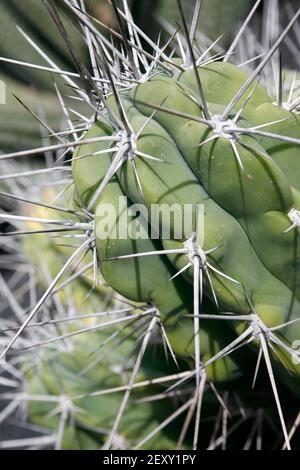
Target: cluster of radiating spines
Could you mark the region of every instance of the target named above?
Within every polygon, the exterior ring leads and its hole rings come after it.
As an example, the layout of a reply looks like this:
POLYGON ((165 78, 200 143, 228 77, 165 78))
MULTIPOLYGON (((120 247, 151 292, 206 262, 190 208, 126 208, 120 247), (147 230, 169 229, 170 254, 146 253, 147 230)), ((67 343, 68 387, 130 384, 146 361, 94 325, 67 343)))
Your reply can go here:
MULTIPOLYGON (((280 132, 272 132, 273 127, 286 119, 286 115, 275 120, 272 113, 269 120, 262 116, 263 121, 256 123, 252 116, 248 121, 255 124, 252 128, 242 120, 247 109, 251 112, 250 103, 261 90, 255 81, 263 71, 298 20, 300 11, 293 15, 289 24, 249 77, 237 81, 237 87, 230 98, 216 110, 212 103, 219 105, 219 99, 209 99, 209 93, 214 93, 215 89, 205 86, 202 78, 206 67, 218 67, 218 61, 223 60, 230 70, 230 64, 226 64, 241 40, 249 22, 260 2, 256 3, 228 53, 209 56, 218 44, 212 42, 205 52, 201 53, 195 42, 196 31, 201 2, 197 1, 190 34, 183 18, 183 31, 176 31, 165 45, 155 44, 134 24, 125 0, 123 12, 112 3, 119 22, 120 33, 109 30, 115 41, 122 41, 120 50, 99 31, 97 21, 86 14, 83 2, 64 1, 77 18, 89 50, 93 71, 89 72, 78 59, 74 51, 70 51, 78 69, 78 74, 62 71, 23 31, 23 35, 48 64, 43 70, 59 74, 72 87, 75 99, 84 103, 93 114, 92 118, 86 117, 72 109, 65 102, 57 87, 56 89, 65 119, 69 127, 66 131, 56 133, 43 121, 39 123, 58 140, 58 144, 45 146, 40 148, 1 156, 1 160, 34 155, 43 152, 61 152, 52 169, 32 171, 30 175, 43 176, 43 172, 66 172, 71 184, 70 169, 61 163, 67 163, 70 153, 80 146, 80 154, 72 160, 83 161, 99 155, 112 155, 111 159, 99 186, 76 213, 80 218, 77 222, 45 220, 48 225, 60 225, 62 232, 81 231, 84 241, 74 252, 53 280, 40 300, 31 311, 16 334, 11 336, 1 358, 3 358, 56 288, 57 283, 67 271, 87 251, 91 249, 96 253, 93 231, 93 207, 96 201, 105 196, 108 186, 114 183, 114 178, 121 170, 124 164, 132 167, 133 179, 132 190, 137 199, 145 198, 144 181, 139 174, 137 166, 140 160, 165 166, 162 158, 140 150, 138 144, 146 130, 158 116, 191 121, 201 124, 212 133, 212 141, 224 139, 229 145, 239 172, 245 175, 245 163, 239 151, 240 140, 244 148, 253 153, 253 143, 249 136, 272 140, 290 144, 299 145, 299 138, 280 132), (157 72, 166 77, 161 80, 174 79, 186 74, 192 87, 178 84, 182 98, 193 102, 196 111, 189 114, 175 108, 172 102, 168 108, 164 99, 159 102, 136 100, 135 104, 148 116, 138 128, 133 127, 123 95, 131 92, 138 84, 146 86, 154 80, 157 72), (85 132, 101 114, 102 125, 110 127, 109 135, 87 137, 85 132), (179 62, 167 54, 173 42, 178 40, 183 58, 179 62), (146 41, 153 49, 152 53, 144 51, 141 41, 146 41), (74 124, 72 118, 73 114, 80 118, 80 124, 74 124), (112 95, 111 104, 105 98, 112 95), (95 143, 96 151, 91 147, 95 143), (270 131, 263 128, 270 126, 270 131)), ((190 272, 189 277, 193 277, 194 293, 190 300, 194 305, 195 369, 183 373, 182 380, 195 376, 197 383, 196 392, 190 408, 200 416, 201 402, 199 398, 203 389, 205 365, 200 357, 201 316, 208 317, 200 310, 203 276, 207 279, 209 296, 218 304, 218 292, 211 279, 213 273, 229 282, 231 291, 234 284, 244 291, 245 286, 212 263, 209 256, 224 248, 222 244, 214 244, 205 250, 195 243, 196 236, 191 233, 191 239, 185 241, 180 247, 142 250, 142 254, 165 254, 182 255, 183 265, 179 263, 178 270, 190 272)), ((211 323, 218 318, 250 322, 249 326, 235 339, 209 358, 209 364, 222 357, 229 357, 234 349, 259 338, 261 346, 258 364, 263 353, 267 364, 288 448, 289 443, 267 347, 282 348, 289 355, 292 350, 262 320, 252 308, 251 298, 244 294, 243 301, 247 303, 247 312, 252 311, 252 315, 211 315, 211 323)), ((130 384, 122 402, 108 443, 110 447, 116 434, 137 374, 137 370, 155 324, 159 323, 164 341, 172 352, 177 340, 171 345, 156 306, 145 311, 151 317, 138 358, 134 366, 130 384)), ((254 160, 266 160, 265 145, 256 144, 254 160)), ((288 207, 292 230, 297 227, 297 207, 288 207)), ((66 41, 66 33, 55 9, 48 7, 66 41)), ((163 267, 168 278, 176 276, 176 271, 168 265, 163 267)), ((291 82, 290 105, 295 90, 297 79, 291 82)), ((295 113, 297 109, 297 102, 287 108, 295 113)), ((287 322, 284 318, 283 325, 276 324, 273 329, 278 329, 287 322)), ((134 252, 127 257, 140 257, 134 252)), ((58 229, 49 229, 56 234, 58 229)), ((120 291, 119 285, 113 287, 120 291)))

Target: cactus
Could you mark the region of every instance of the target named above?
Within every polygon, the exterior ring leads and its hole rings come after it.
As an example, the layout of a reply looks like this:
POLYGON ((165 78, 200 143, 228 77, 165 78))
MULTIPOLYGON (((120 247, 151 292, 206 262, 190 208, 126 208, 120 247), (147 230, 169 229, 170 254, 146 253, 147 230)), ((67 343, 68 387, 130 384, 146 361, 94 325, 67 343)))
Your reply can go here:
MULTIPOLYGON (((68 0, 65 4, 86 35, 93 71, 91 75, 70 45, 58 12, 46 2, 77 66, 79 84, 68 77, 77 99, 87 105, 89 116, 76 127, 71 121, 68 108, 63 109, 71 128, 66 133, 54 134, 59 143, 32 150, 2 155, 3 160, 36 154, 42 151, 60 151, 57 162, 71 163, 63 212, 49 202, 44 222, 52 228, 48 231, 64 238, 58 231, 71 231, 73 237, 72 250, 59 248, 44 233, 41 246, 47 257, 51 281, 44 294, 32 308, 17 332, 9 336, 1 356, 6 356, 70 269, 84 258, 94 264, 107 284, 129 308, 125 314, 112 311, 113 321, 86 327, 76 321, 55 338, 35 341, 31 347, 49 345, 75 337, 71 344, 72 355, 51 350, 41 355, 41 367, 27 372, 28 360, 22 361, 29 388, 29 415, 34 422, 58 430, 55 436, 55 447, 74 448, 115 448, 121 437, 124 447, 153 448, 198 448, 200 414, 211 402, 211 389, 214 403, 220 399, 226 414, 227 410, 217 388, 238 394, 252 409, 262 409, 271 392, 276 404, 265 412, 274 418, 277 411, 286 449, 290 449, 293 430, 289 433, 279 391, 288 387, 298 400, 300 381, 299 355, 294 346, 300 338, 299 323, 300 283, 299 260, 300 192, 298 154, 300 140, 299 100, 294 95, 296 78, 292 80, 292 89, 285 95, 281 70, 277 97, 270 95, 271 79, 260 82, 260 74, 269 64, 300 16, 300 8, 266 54, 250 72, 231 62, 231 55, 260 2, 256 2, 233 44, 223 57, 208 56, 213 47, 201 54, 195 42, 195 28, 198 23, 201 1, 196 1, 190 32, 182 6, 178 0, 184 43, 180 40, 181 57, 169 56, 166 47, 160 48, 134 25, 126 0, 122 11, 111 1, 121 33, 113 33, 123 44, 118 50, 111 45, 89 18, 68 0), (121 358, 138 345, 137 358, 131 363, 131 370, 113 380, 110 367, 102 362, 89 370, 89 353, 115 336, 120 334, 120 355, 111 351, 111 367, 120 371, 121 358), (168 399, 166 407, 146 405, 140 416, 132 405, 132 396, 139 388, 138 399, 152 386, 155 376, 155 384, 172 383, 181 400, 176 412, 168 399), (270 381, 269 392, 260 381, 252 397, 245 397, 243 384, 251 367, 257 373, 262 356, 266 364, 266 375, 270 381), (160 359, 155 356, 150 373, 148 358, 156 342, 180 369, 175 373, 173 364, 159 368, 160 359), (45 406, 30 396, 57 396, 63 383, 63 401, 57 409, 49 399, 45 406), (165 435, 168 424, 185 413, 187 417, 178 427, 177 437, 165 435), (182 232, 184 210, 188 206, 192 223, 182 232), (174 210, 174 217, 159 216, 160 205, 174 210), (102 428, 107 421, 110 430, 100 440, 95 428, 102 428), (125 392, 119 401, 108 393, 119 389, 125 392), (141 37, 148 43, 152 53, 142 50, 141 37), (126 322, 130 324, 119 331, 110 328, 126 322), (90 331, 107 328, 107 336, 90 331), (191 392, 187 391, 190 381, 194 384, 191 392), (80 383, 72 380, 79 375, 80 383)), ((87 289, 80 278, 71 294, 80 301, 87 289)), ((96 288, 92 295, 102 303, 104 292, 96 288)), ((3 214, 7 220, 24 221, 24 217, 3 214)), ((43 220, 32 213, 25 220, 39 223, 43 220)))
MULTIPOLYGON (((72 343, 72 353, 67 351, 59 353, 47 351, 42 358, 39 365, 25 369, 25 377, 28 384, 27 392, 32 398, 29 402, 29 414, 33 422, 56 432, 56 448, 73 449, 97 449, 104 444, 117 412, 119 404, 118 394, 90 396, 93 392, 122 385, 120 379, 121 369, 123 377, 129 374, 130 353, 133 346, 133 340, 128 340, 109 356, 105 365, 101 363, 91 367, 90 356, 99 349, 99 345, 109 338, 108 333, 95 332, 75 338, 72 343), (39 401, 38 396, 49 395, 53 397, 53 401, 39 401), (62 423, 62 433, 57 432, 60 419, 62 423), (81 395, 86 395, 81 398, 75 398, 81 395)), ((149 434, 172 410, 171 403, 158 406, 150 401, 137 405, 133 404, 145 396, 142 388, 136 391, 133 395, 131 404, 126 411, 122 424, 113 444, 113 448, 131 448, 141 439, 149 434)), ((159 433, 148 441, 144 448, 152 449, 157 448, 173 449, 176 444, 170 436, 159 433)), ((138 378, 143 381, 147 375, 147 362, 144 366, 145 372, 141 371, 138 378)), ((148 357, 148 369, 151 356, 148 357)), ((28 367, 27 360, 23 367, 28 367)), ((160 361, 156 354, 156 362, 160 361)))

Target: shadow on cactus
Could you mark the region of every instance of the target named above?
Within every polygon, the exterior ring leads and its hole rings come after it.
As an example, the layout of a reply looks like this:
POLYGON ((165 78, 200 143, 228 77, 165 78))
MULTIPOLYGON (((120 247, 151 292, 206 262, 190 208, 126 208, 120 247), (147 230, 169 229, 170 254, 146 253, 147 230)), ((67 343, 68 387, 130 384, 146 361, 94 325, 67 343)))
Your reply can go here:
MULTIPOLYGON (((178 1, 182 27, 164 44, 154 43, 134 24, 126 0, 121 10, 111 1, 121 33, 110 30, 119 49, 99 32, 97 21, 66 0, 66 4, 84 35, 90 53, 91 73, 75 51, 56 9, 50 1, 46 5, 67 44, 78 71, 78 80, 62 74, 80 105, 86 104, 86 116, 79 115, 79 123, 73 123, 65 106, 69 129, 53 136, 59 142, 42 148, 46 152, 61 152, 49 172, 63 167, 67 170, 66 192, 70 193, 63 210, 48 202, 49 215, 45 219, 2 214, 8 220, 44 223, 49 228, 47 233, 73 244, 67 250, 59 248, 43 233, 41 251, 50 252, 51 280, 44 294, 28 313, 18 331, 8 335, 1 357, 9 362, 10 355, 22 351, 18 344, 57 286, 84 260, 93 269, 96 286, 99 270, 108 287, 114 290, 126 307, 126 312, 111 309, 111 321, 98 319, 93 326, 86 327, 76 321, 54 337, 34 341, 25 349, 42 348, 38 363, 30 370, 28 359, 20 358, 28 385, 29 415, 34 422, 52 429, 55 448, 210 448, 248 448, 261 446, 262 422, 275 422, 283 431, 278 447, 289 449, 299 423, 300 356, 299 285, 300 167, 297 160, 300 142, 299 101, 295 74, 287 91, 278 51, 300 18, 299 8, 262 58, 253 58, 251 70, 230 62, 231 58, 260 2, 255 3, 228 52, 213 54, 214 41, 204 53, 195 39, 202 1, 196 1, 191 27, 187 24, 182 6, 178 1), (230 442, 226 428, 231 413, 245 433, 246 444, 240 442, 241 436, 230 442), (278 67, 277 97, 272 96, 272 78, 263 76, 270 64, 278 67), (283 409, 282 394, 291 397, 292 409, 283 409), (55 349, 55 344, 65 342, 71 347, 71 352, 55 349), (206 420, 215 425, 202 436, 201 429, 206 420), (191 224, 183 225, 183 213, 188 207, 191 224), (143 50, 140 39, 146 40, 152 52, 143 50), (178 38, 180 55, 172 54, 178 38)), ((1 160, 34 155, 42 150, 34 150, 2 155, 1 160)), ((103 299, 104 292, 95 288, 92 295, 103 299)), ((40 235, 34 229, 28 245, 40 235)), ((80 277, 70 295, 76 297, 80 277)))

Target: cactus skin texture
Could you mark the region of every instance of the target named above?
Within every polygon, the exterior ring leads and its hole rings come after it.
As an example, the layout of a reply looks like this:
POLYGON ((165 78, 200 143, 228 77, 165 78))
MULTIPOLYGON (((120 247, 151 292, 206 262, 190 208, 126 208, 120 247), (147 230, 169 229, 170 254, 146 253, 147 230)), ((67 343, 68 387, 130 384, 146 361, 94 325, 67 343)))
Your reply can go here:
MULTIPOLYGON (((155 305, 173 329, 176 316, 191 312, 189 286, 193 281, 193 266, 170 282, 172 276, 189 262, 187 254, 111 259, 127 255, 161 250, 180 249, 189 238, 178 240, 173 237, 167 240, 159 240, 155 246, 152 240, 111 239, 109 235, 97 233, 97 213, 102 204, 110 203, 117 209, 118 196, 126 195, 131 203, 145 204, 149 210, 152 204, 204 204, 204 250, 216 249, 206 258, 217 271, 210 270, 211 287, 204 275, 204 295, 213 302, 216 295, 219 310, 242 314, 254 314, 269 328, 296 319, 299 312, 299 238, 297 222, 293 225, 292 215, 300 209, 296 173, 300 171, 296 160, 297 146, 289 143, 281 145, 282 149, 268 137, 253 135, 250 130, 259 125, 271 132, 275 128, 278 135, 300 136, 300 124, 297 115, 273 104, 265 89, 256 83, 239 99, 224 123, 220 117, 240 87, 247 80, 247 74, 235 65, 217 62, 197 69, 210 115, 208 122, 203 122, 197 86, 192 69, 171 75, 163 72, 119 95, 134 136, 138 135, 133 148, 129 148, 133 156, 126 159, 93 205, 95 216, 95 234, 100 268, 108 284, 128 298, 137 301, 146 301, 155 305), (164 162, 135 155, 135 149, 142 155, 151 156, 164 162), (134 160, 139 180, 138 185, 132 161, 134 160)), ((106 152, 114 143, 104 142, 78 148, 73 161, 73 177, 77 193, 84 208, 88 206, 116 157, 114 152, 106 152), (101 155, 87 156, 102 151, 101 155)), ((114 126, 106 123, 118 112, 116 99, 112 96, 107 99, 106 120, 93 126, 85 137, 117 136, 114 126)), ((299 325, 295 323, 284 329, 282 337, 288 344, 299 337, 299 325)), ((174 352, 183 350, 179 326, 179 335, 172 333, 174 352)), ((286 361, 297 378, 300 371, 287 354, 286 361)), ((210 326, 208 333, 214 339, 215 330, 210 326)), ((241 332, 245 325, 239 323, 236 330, 241 332)), ((204 356, 212 352, 203 350, 204 356)))

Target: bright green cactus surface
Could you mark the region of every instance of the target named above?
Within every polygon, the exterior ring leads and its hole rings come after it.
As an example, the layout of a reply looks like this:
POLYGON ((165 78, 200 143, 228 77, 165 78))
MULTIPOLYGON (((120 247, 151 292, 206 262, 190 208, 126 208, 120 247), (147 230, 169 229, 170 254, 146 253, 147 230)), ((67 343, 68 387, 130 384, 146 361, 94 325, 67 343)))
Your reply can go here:
MULTIPOLYGON (((113 96, 109 97, 103 119, 93 126, 85 138, 112 136, 119 139, 119 143, 106 141, 79 147, 73 159, 73 175, 77 194, 76 201, 95 212, 95 233, 100 270, 108 284, 129 299, 148 302, 155 305, 173 329, 172 345, 175 351, 183 352, 181 326, 174 330, 175 319, 191 311, 194 255, 199 258, 203 279, 205 296, 217 304, 218 310, 241 314, 253 314, 269 328, 294 320, 299 312, 299 217, 298 146, 289 142, 277 142, 267 136, 269 132, 300 138, 300 123, 297 115, 274 104, 261 84, 253 83, 228 113, 226 108, 247 78, 247 74, 235 65, 217 62, 198 69, 209 114, 205 119, 193 70, 179 71, 174 67, 174 74, 162 72, 125 92, 120 92, 119 105, 113 96), (142 240, 116 239, 109 234, 98 233, 101 207, 108 202, 118 210, 118 198, 122 195, 128 196, 128 204, 139 203, 150 209, 152 204, 204 205, 204 217, 196 229, 183 239, 174 239, 175 227, 170 226, 170 239, 151 240, 150 235, 142 240), (113 178, 106 185, 105 176, 115 163, 122 145, 128 146, 113 178), (130 131, 121 135, 116 123, 121 104, 130 131), (141 253, 185 248, 186 252, 177 254, 137 256, 141 253), (204 229, 204 246, 198 245, 198 231, 204 229), (190 262, 190 267, 171 281, 171 277, 190 262), (119 257, 132 254, 137 255, 128 259, 119 257), (99 195, 99 187, 104 180, 103 189, 99 195)), ((294 323, 279 332, 288 345, 299 338, 299 324, 294 323)), ((288 355, 287 364, 298 376, 299 370, 288 355)), ((210 324, 208 334, 214 339, 215 329, 210 324)), ((110 234, 123 222, 120 216, 110 234)), ((150 228, 146 224, 141 229, 148 233, 150 228)), ((191 335, 193 326, 191 321, 189 328, 191 335)), ((238 331, 247 324, 237 326, 238 331)), ((204 355, 213 351, 203 351, 204 355)))

